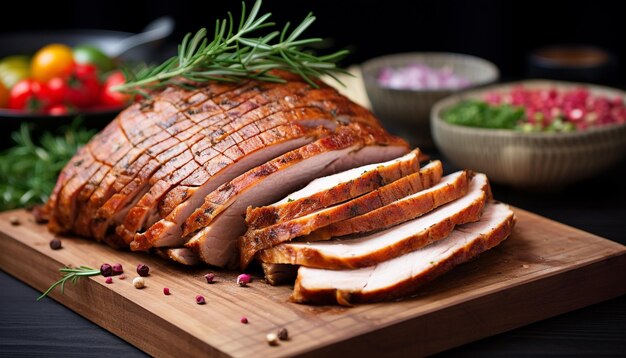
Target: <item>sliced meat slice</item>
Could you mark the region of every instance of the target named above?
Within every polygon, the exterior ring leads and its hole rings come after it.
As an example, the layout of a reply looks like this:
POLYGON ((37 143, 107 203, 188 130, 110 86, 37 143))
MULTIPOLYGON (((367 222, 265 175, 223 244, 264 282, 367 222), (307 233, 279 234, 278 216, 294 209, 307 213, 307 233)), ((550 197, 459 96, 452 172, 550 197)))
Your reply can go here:
POLYGON ((200 264, 201 262, 196 254, 191 250, 187 248, 159 248, 155 250, 158 255, 165 259, 170 260, 183 265, 188 266, 194 266, 200 264))
MULTIPOLYGON (((272 247, 301 236, 307 235, 314 231, 335 223, 362 215, 383 207, 408 195, 419 193, 424 189, 429 188, 432 182, 430 179, 426 179, 426 188, 422 182, 423 175, 420 171, 391 183, 359 197, 310 214, 259 229, 250 229, 239 239, 242 257, 253 257, 255 253, 245 251, 257 245, 249 246, 245 242, 261 242, 264 247, 272 247)), ((432 210, 436 207, 444 204, 466 194, 468 184, 467 175, 463 172, 458 175, 464 179, 455 187, 441 194, 442 198, 437 198, 438 203, 435 207, 435 199, 432 192, 421 196, 422 200, 416 201, 419 205, 415 205, 412 211, 414 218, 432 210)), ((242 262, 242 270, 247 263, 242 262)))
POLYGON ((441 182, 429 189, 406 196, 384 206, 362 215, 332 224, 317 231, 308 236, 300 238, 300 241, 314 241, 327 240, 331 238, 360 233, 382 230, 416 218, 436 208, 459 198, 467 193, 472 174, 465 171, 460 171, 444 177, 441 182))
POLYGON ((404 142, 387 134, 366 135, 367 129, 354 125, 338 128, 338 133, 288 153, 256 168, 223 185, 207 196, 204 204, 185 221, 184 236, 197 232, 186 245, 194 250, 205 263, 222 267, 237 267, 237 238, 245 232, 244 211, 250 205, 261 205, 277 199, 305 184, 316 177, 331 173, 327 170, 346 170, 345 165, 372 163, 396 157, 408 151, 404 142), (334 163, 340 166, 328 166, 334 163))
POLYGON ((343 305, 350 305, 354 303, 360 303, 386 301, 412 295, 419 287, 459 265, 498 245, 510 235, 515 222, 514 212, 507 206, 500 203, 489 203, 480 221, 459 226, 446 238, 421 249, 373 266, 352 270, 331 270, 300 267, 292 296, 294 302, 323 304, 336 303, 343 305))
POLYGON ((259 252, 259 259, 266 263, 279 263, 331 269, 341 269, 371 266, 390 259, 418 249, 448 236, 453 230, 455 226, 479 220, 483 209, 488 197, 489 186, 486 176, 478 173, 472 180, 468 194, 461 198, 438 209, 416 219, 377 233, 353 239, 323 241, 310 243, 287 242, 259 252))
POLYGON ((302 189, 291 194, 279 201, 271 205, 255 208, 249 207, 246 212, 246 222, 249 228, 258 229, 305 215, 344 201, 354 198, 397 180, 407 175, 415 173, 419 170, 419 148, 402 157, 387 162, 368 165, 314 180, 302 189))

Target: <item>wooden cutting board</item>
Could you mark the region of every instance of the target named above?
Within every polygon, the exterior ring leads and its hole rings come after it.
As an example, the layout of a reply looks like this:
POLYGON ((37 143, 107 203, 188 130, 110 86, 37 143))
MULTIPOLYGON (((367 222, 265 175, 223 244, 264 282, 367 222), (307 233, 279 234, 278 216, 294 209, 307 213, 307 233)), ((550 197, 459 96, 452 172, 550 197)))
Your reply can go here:
POLYGON ((42 291, 59 278, 58 269, 66 265, 99 267, 103 262, 123 264, 127 277, 124 281, 114 277, 114 284, 106 284, 101 276, 81 280, 76 286, 69 284, 63 295, 57 289, 50 295, 54 299, 148 353, 159 356, 290 356, 294 355, 323 356, 418 356, 430 354, 608 299, 626 293, 626 247, 516 208, 518 222, 511 237, 498 247, 457 268, 421 289, 415 297, 396 302, 362 305, 353 308, 299 305, 288 301, 292 287, 271 287, 257 277, 247 288, 235 285, 236 273, 216 271, 216 283, 209 285, 203 278, 208 268, 188 269, 148 255, 114 250, 104 245, 80 238, 63 238, 63 248, 55 252, 48 247, 52 237, 44 226, 35 224, 29 213, 22 211, 0 213, 0 268, 42 291), (135 289, 131 283, 137 263, 149 264, 151 271, 144 289, 135 289), (275 347, 268 346, 265 335, 283 327, 288 329, 291 339, 275 347), (206 296, 207 305, 197 305, 194 298, 199 294, 206 296), (9 217, 19 217, 20 225, 11 225, 9 217), (163 295, 163 287, 171 288, 171 296, 163 295), (239 323, 242 316, 249 318, 249 325, 239 323))

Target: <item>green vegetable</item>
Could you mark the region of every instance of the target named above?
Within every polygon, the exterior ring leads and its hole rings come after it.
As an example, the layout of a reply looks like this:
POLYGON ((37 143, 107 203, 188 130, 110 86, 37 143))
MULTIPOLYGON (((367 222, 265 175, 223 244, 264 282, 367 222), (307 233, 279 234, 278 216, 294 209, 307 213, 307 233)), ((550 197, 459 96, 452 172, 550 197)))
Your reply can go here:
POLYGON ((443 119, 452 124, 475 127, 501 129, 516 129, 520 121, 524 119, 525 115, 524 109, 506 104, 500 105, 491 105, 485 102, 476 100, 470 100, 461 102, 443 113, 443 119))
POLYGON ((79 147, 85 144, 93 135, 95 131, 80 128, 80 120, 75 120, 70 126, 60 129, 58 134, 46 132, 42 136, 39 142, 34 144, 30 128, 24 123, 20 130, 11 134, 16 145, 0 154, 0 211, 42 203, 46 201, 56 182, 59 172, 75 153, 79 147))
POLYGON ((73 58, 76 63, 85 64, 91 64, 97 67, 100 71, 105 72, 112 70, 115 66, 113 60, 110 58, 99 49, 93 46, 87 45, 80 45, 73 48, 73 58))

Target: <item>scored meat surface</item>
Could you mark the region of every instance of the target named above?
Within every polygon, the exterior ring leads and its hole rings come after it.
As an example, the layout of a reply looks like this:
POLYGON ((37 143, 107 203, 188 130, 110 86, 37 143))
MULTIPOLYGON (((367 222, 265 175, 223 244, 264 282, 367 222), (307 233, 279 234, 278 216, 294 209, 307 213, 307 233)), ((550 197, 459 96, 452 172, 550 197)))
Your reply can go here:
POLYGON ((500 203, 489 203, 480 222, 466 224, 458 227, 447 238, 420 249, 373 266, 352 270, 332 270, 301 267, 299 268, 292 298, 294 302, 323 304, 336 303, 344 305, 391 300, 412 294, 418 287, 457 266, 496 246, 510 235, 515 222, 514 214, 508 206, 500 203))
MULTIPOLYGON (((180 247, 197 231, 205 228, 193 224, 209 225, 219 218, 214 215, 191 215, 204 205, 203 211, 215 210, 238 234, 245 229, 243 220, 225 220, 243 214, 250 203, 265 205, 287 194, 282 188, 275 189, 266 186, 264 190, 280 192, 264 194, 267 201, 255 201, 247 189, 226 195, 223 185, 256 168, 266 168, 275 160, 283 160, 285 165, 273 166, 282 173, 283 169, 288 174, 276 176, 291 180, 286 160, 294 160, 289 154, 321 141, 331 142, 340 138, 352 138, 342 146, 329 147, 324 152, 312 153, 299 167, 314 166, 315 170, 304 171, 294 183, 284 183, 291 190, 296 190, 317 177, 364 164, 391 159, 409 151, 404 141, 388 134, 369 111, 352 102, 332 88, 320 82, 316 89, 298 76, 284 72, 275 72, 285 79, 285 84, 249 80, 239 83, 208 82, 192 90, 170 87, 125 110, 74 156, 62 171, 46 206, 50 216, 49 229, 56 233, 73 233, 102 240, 112 245, 146 251, 153 247, 180 247)), ((192 251, 173 251, 181 258, 192 251)), ((257 172, 257 179, 271 174, 257 172)))
POLYGON ((380 232, 352 239, 323 241, 309 243, 299 242, 287 242, 259 252, 259 258, 262 262, 269 263, 290 264, 332 269, 356 268, 370 266, 415 250, 447 237, 454 230, 455 226, 479 220, 488 197, 489 186, 486 176, 479 174, 473 177, 468 194, 423 216, 380 232))

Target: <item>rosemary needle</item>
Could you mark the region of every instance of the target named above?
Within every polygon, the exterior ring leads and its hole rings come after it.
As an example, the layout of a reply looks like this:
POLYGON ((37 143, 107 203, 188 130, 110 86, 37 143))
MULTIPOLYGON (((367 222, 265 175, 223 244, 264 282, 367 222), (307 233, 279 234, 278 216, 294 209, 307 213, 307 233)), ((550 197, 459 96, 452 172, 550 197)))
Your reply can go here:
POLYGON ((157 66, 145 66, 135 71, 125 68, 126 83, 116 87, 115 90, 147 96, 147 92, 169 85, 176 85, 186 87, 209 81, 223 81, 234 82, 244 78, 275 82, 285 82, 282 78, 272 74, 271 70, 284 70, 297 74, 314 87, 319 87, 312 79, 327 75, 340 82, 335 76, 336 73, 348 73, 336 66, 335 62, 345 56, 349 51, 344 50, 318 57, 304 47, 321 42, 321 38, 301 38, 302 33, 315 21, 316 17, 309 13, 302 22, 291 31, 289 22, 279 31, 271 31, 263 36, 256 33, 260 30, 272 27, 276 24, 268 21, 272 13, 258 14, 262 1, 257 0, 250 11, 246 13, 245 3, 242 2, 242 13, 238 25, 229 11, 227 19, 217 20, 213 38, 209 41, 206 28, 200 29, 195 35, 187 34, 178 47, 178 54, 157 66))
POLYGON ((45 297, 55 288, 60 285, 62 294, 64 291, 65 282, 70 281, 75 285, 79 278, 84 277, 100 275, 101 273, 100 269, 95 269, 85 266, 81 266, 77 268, 64 267, 58 270, 63 274, 63 277, 51 285, 42 295, 37 298, 37 302, 38 301, 45 297))

